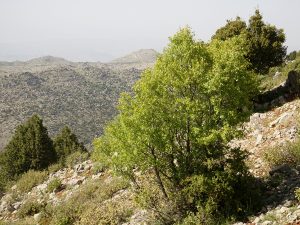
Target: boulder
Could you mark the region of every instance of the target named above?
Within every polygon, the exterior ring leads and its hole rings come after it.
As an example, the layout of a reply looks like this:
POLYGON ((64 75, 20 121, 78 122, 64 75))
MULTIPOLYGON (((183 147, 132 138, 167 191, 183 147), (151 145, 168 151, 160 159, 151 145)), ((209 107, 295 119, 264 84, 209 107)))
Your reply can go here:
POLYGON ((71 178, 67 183, 67 184, 72 186, 79 185, 85 180, 85 177, 79 177, 75 178, 71 178))
POLYGON ((42 214, 40 213, 36 213, 36 215, 35 213, 33 217, 36 222, 40 222, 41 218, 42 218, 42 214))

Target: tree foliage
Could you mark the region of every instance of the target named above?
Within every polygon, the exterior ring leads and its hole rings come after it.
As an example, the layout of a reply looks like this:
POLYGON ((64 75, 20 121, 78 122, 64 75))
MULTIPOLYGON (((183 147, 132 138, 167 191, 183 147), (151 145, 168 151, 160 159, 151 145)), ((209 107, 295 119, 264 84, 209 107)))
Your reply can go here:
POLYGON ((214 35, 213 34, 212 39, 216 39, 224 41, 235 36, 241 35, 244 32, 246 32, 247 26, 245 21, 241 20, 241 18, 237 16, 235 20, 227 20, 227 24, 224 26, 218 29, 214 35))
MULTIPOLYGON (((135 176, 133 169, 137 168, 142 171, 153 171, 157 179, 157 184, 166 199, 170 199, 174 190, 181 190, 191 206, 209 204, 213 202, 218 206, 213 211, 220 210, 221 203, 236 195, 235 185, 243 180, 247 176, 247 171, 243 162, 244 156, 238 149, 231 149, 227 147, 228 141, 240 133, 234 128, 249 116, 251 109, 250 99, 257 91, 257 82, 253 73, 247 69, 248 63, 244 56, 244 39, 237 37, 224 41, 214 40, 208 45, 196 40, 189 28, 184 28, 172 37, 169 44, 157 61, 154 68, 146 70, 133 88, 134 94, 123 94, 119 103, 119 115, 106 127, 104 135, 94 141, 95 150, 94 156, 110 165, 118 172, 134 180, 135 176), (191 200, 189 196, 197 182, 214 184, 216 188, 211 189, 209 185, 204 187, 202 192, 197 188, 198 196, 191 200)), ((235 208, 241 198, 235 201, 230 207, 235 208)), ((230 211, 228 207, 223 209, 230 211)))
POLYGON ((60 160, 62 163, 66 158, 67 156, 77 151, 82 152, 87 152, 87 151, 83 144, 78 141, 78 139, 74 133, 72 133, 71 129, 67 126, 66 125, 54 139, 54 147, 59 161, 60 160))
POLYGON ((12 138, 5 148, 0 158, 1 162, 1 175, 8 179, 15 179, 19 175, 31 169, 34 170, 40 170, 45 168, 56 160, 56 155, 53 147, 53 143, 48 134, 47 129, 43 125, 43 121, 36 114, 23 124, 17 127, 14 134, 12 138))
POLYGON ((284 61, 286 53, 286 47, 283 45, 285 41, 285 35, 282 29, 278 29, 274 26, 264 22, 262 16, 258 10, 256 10, 254 15, 250 17, 248 25, 238 17, 234 21, 228 20, 226 25, 217 30, 215 35, 213 35, 212 39, 225 40, 237 35, 244 34, 247 41, 247 49, 246 57, 251 64, 250 68, 259 73, 266 73, 270 67, 273 67, 279 65, 284 61))
POLYGON ((289 53, 286 57, 287 60, 292 61, 296 59, 297 55, 297 51, 293 51, 289 53))

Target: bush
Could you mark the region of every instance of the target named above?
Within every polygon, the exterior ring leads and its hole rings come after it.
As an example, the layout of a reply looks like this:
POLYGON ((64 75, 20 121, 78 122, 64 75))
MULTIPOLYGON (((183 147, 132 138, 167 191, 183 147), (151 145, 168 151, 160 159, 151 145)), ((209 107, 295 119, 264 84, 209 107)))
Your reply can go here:
POLYGON ((27 201, 21 206, 17 213, 17 214, 19 218, 23 218, 27 216, 33 216, 35 214, 40 212, 40 211, 46 206, 42 204, 35 201, 27 201))
POLYGON ((10 221, 4 222, 6 221, 0 221, 0 225, 31 225, 35 224, 35 222, 33 218, 31 217, 27 217, 23 219, 18 221, 10 221))
POLYGON ((147 173, 143 174, 137 179, 138 187, 137 192, 135 198, 136 203, 138 204, 140 208, 147 209, 147 211, 151 213, 148 219, 150 224, 172 224, 176 221, 180 220, 182 216, 181 209, 177 206, 184 206, 185 204, 180 197, 178 190, 171 191, 167 193, 170 199, 166 199, 160 190, 157 184, 157 181, 154 175, 153 171, 148 171, 147 173))
POLYGON ((275 147, 270 149, 266 149, 263 154, 263 156, 264 160, 268 163, 269 167, 273 167, 278 166, 283 164, 287 164, 293 167, 294 167, 300 164, 300 140, 295 141, 297 142, 292 143, 288 143, 282 147, 275 147))
POLYGON ((53 164, 49 166, 47 170, 48 170, 49 174, 50 174, 54 173, 63 168, 64 168, 63 164, 59 163, 55 163, 57 164, 53 164))
POLYGON ((179 223, 176 224, 179 225, 210 225, 223 224, 224 220, 223 222, 224 219, 220 218, 217 218, 211 214, 207 212, 205 212, 205 209, 198 208, 196 213, 190 213, 179 223))
POLYGON ((35 186, 45 181, 48 176, 48 175, 47 171, 39 171, 29 170, 28 172, 24 173, 16 183, 17 189, 15 189, 21 193, 25 193, 28 192, 35 186))
POLYGON ((298 201, 300 201, 300 188, 297 188, 295 191, 295 196, 298 201))
POLYGON ((68 156, 67 157, 65 163, 67 166, 71 167, 88 159, 89 157, 89 153, 87 152, 83 152, 77 151, 73 153, 68 156))
MULTIPOLYGON (((111 182, 94 182, 85 184, 81 186, 78 192, 74 193, 68 201, 64 202, 60 205, 51 208, 47 207, 46 209, 48 212, 48 216, 51 225, 67 225, 76 223, 77 224, 82 224, 86 225, 95 224, 117 224, 112 221, 124 221, 126 216, 132 211, 132 205, 128 206, 122 205, 122 202, 118 200, 116 203, 111 203, 111 199, 114 195, 114 194, 123 189, 128 187, 128 183, 122 179, 118 178, 111 178, 111 182)), ((125 199, 121 201, 129 200, 125 199)))
POLYGON ((126 199, 119 199, 118 202, 113 201, 104 203, 100 206, 93 203, 89 209, 82 214, 79 223, 78 221, 78 225, 104 225, 108 224, 113 225, 123 224, 128 221, 133 212, 133 205, 125 205, 126 199))
POLYGON ((47 191, 51 193, 51 192, 56 191, 62 186, 61 180, 57 178, 56 178, 52 180, 51 180, 47 186, 47 191))
POLYGON ((106 168, 106 166, 102 163, 98 162, 94 162, 92 170, 93 174, 97 174, 101 172, 104 172, 106 168))

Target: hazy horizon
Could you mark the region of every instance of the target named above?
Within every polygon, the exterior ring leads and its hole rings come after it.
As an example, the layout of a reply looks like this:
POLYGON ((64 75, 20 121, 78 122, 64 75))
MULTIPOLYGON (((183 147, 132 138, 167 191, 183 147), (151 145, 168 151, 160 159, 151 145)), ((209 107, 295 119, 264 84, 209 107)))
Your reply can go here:
POLYGON ((13 0, 8 1, 0 0, 0 26, 1 30, 0 43, 0 61, 27 60, 48 55, 64 58, 71 61, 99 61, 106 62, 141 49, 154 49, 160 53, 168 42, 168 38, 177 32, 180 27, 190 26, 199 40, 208 41, 217 29, 225 24, 227 19, 233 19, 238 16, 247 21, 257 7, 261 12, 265 22, 272 24, 279 28, 283 28, 286 35, 286 46, 288 46, 288 52, 295 50, 300 50, 300 35, 298 22, 300 18, 299 11, 300 1, 294 0, 285 1, 281 0, 255 0, 243 1, 235 0, 219 1, 189 0, 185 1, 173 0, 158 1, 126 0, 127 1, 115 0, 108 1, 100 0, 13 0))

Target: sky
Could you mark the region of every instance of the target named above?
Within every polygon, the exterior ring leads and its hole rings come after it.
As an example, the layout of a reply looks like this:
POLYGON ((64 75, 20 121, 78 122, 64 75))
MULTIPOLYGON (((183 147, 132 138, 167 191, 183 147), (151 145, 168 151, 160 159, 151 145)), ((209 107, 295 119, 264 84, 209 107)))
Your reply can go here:
POLYGON ((295 50, 300 50, 300 0, 295 0, 0 0, 0 61, 27 60, 31 58, 49 55, 65 58, 74 61, 99 61, 106 62, 140 49, 154 49, 161 52, 168 42, 168 37, 172 36, 182 27, 189 26, 195 34, 196 38, 205 41, 209 41, 211 37, 218 28, 226 24, 226 19, 233 19, 238 16, 247 21, 250 16, 254 14, 255 9, 259 9, 263 16, 264 21, 284 29, 286 36, 286 43, 289 52, 295 50))

